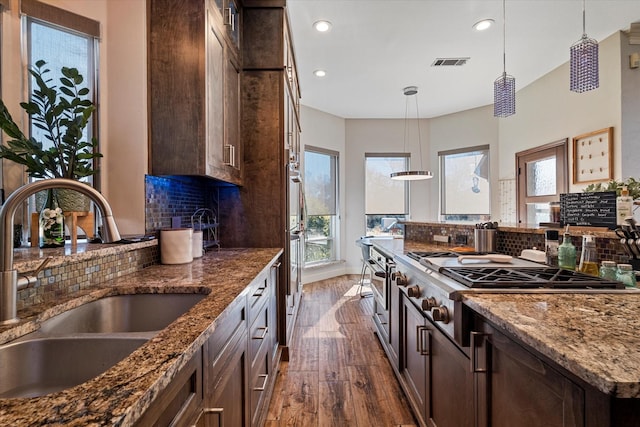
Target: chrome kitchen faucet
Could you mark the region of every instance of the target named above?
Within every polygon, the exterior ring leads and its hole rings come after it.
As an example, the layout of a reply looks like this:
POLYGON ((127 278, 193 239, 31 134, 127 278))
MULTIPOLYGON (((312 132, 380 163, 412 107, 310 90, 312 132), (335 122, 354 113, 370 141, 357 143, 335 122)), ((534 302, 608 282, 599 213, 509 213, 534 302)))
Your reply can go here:
MULTIPOLYGON (((103 219, 102 238, 105 243, 118 242, 121 238, 113 216, 111 207, 103 195, 89 185, 75 180, 59 178, 36 181, 25 185, 13 192, 6 200, 0 211, 0 219, 2 230, 0 245, 0 326, 17 322, 17 297, 18 285, 17 272, 13 267, 13 233, 14 215, 18 206, 31 195, 43 190, 54 189, 58 188, 75 190, 90 198, 100 209, 103 219)), ((47 260, 46 258, 37 271, 43 267, 47 260)), ((25 285, 32 282, 27 278, 25 285)))

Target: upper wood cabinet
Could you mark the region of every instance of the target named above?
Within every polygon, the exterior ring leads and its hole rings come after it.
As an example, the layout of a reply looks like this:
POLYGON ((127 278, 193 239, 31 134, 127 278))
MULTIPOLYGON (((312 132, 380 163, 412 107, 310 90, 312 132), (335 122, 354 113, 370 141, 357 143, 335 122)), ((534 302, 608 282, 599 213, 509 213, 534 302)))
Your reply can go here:
POLYGON ((186 2, 179 0, 148 0, 149 61, 150 173, 156 175, 201 175, 236 184, 242 184, 242 146, 240 136, 241 93, 240 80, 241 67, 240 36, 241 9, 237 0, 194 0, 186 2), (235 23, 228 29, 224 19, 224 13, 232 13, 232 17, 225 21, 235 23))

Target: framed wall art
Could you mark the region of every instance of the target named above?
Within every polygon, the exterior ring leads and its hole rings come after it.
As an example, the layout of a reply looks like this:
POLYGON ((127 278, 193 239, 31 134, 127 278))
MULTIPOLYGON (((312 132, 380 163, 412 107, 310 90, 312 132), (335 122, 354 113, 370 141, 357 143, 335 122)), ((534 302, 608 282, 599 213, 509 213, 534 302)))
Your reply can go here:
POLYGON ((613 158, 612 154, 613 144, 613 127, 607 128, 580 135, 573 138, 573 183, 576 184, 605 181, 613 179, 613 158))

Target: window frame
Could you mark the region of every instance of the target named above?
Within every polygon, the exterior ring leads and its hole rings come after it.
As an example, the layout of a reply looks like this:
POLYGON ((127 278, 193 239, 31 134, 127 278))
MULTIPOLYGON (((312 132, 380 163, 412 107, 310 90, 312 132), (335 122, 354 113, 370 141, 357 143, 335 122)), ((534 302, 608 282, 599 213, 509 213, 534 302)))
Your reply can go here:
POLYGON ((439 190, 440 191, 439 206, 440 215, 444 220, 455 219, 446 217, 453 217, 466 216, 468 220, 474 221, 488 219, 491 215, 491 196, 493 191, 491 185, 491 161, 491 152, 489 143, 488 144, 480 145, 449 150, 439 151, 438 156, 440 169, 439 174, 440 183, 439 190), (445 162, 445 157, 451 155, 477 152, 480 151, 486 151, 488 166, 488 176, 487 180, 489 184, 489 193, 488 197, 489 203, 489 212, 485 213, 477 213, 456 214, 446 213, 446 202, 445 198, 447 189, 445 175, 446 171, 445 162))
MULTIPOLYGON (((100 22, 55 6, 35 0, 21 0, 20 4, 21 20, 25 61, 27 65, 24 69, 25 89, 29 92, 24 95, 29 98, 32 90, 32 79, 27 69, 31 64, 32 49, 31 24, 35 23, 87 39, 88 51, 87 65, 88 73, 83 75, 91 90, 92 102, 96 108, 87 127, 90 128, 88 138, 95 138, 99 141, 97 150, 101 151, 100 138, 100 124, 99 113, 100 109, 99 78, 99 56, 100 22)), ((87 179, 87 183, 100 190, 100 158, 93 159, 95 174, 87 179)), ((29 119, 29 133, 31 133, 31 123, 29 119)))
MULTIPOLYGON (((335 213, 332 215, 310 215, 308 207, 304 207, 305 213, 304 217, 305 227, 303 254, 303 268, 338 261, 338 244, 340 240, 340 229, 339 225, 340 211, 339 197, 340 177, 339 169, 340 153, 337 151, 310 145, 305 145, 303 155, 309 152, 328 156, 333 158, 334 180, 335 213), (309 238, 308 231, 308 219, 312 216, 330 216, 330 231, 329 236, 315 239, 309 238), (329 258, 311 261, 307 261, 306 257, 307 251, 307 243, 317 241, 325 241, 330 242, 331 253, 329 258)), ((305 171, 304 186, 308 182, 305 171)), ((306 203, 306 194, 305 196, 305 205, 306 203)))
POLYGON ((517 220, 519 224, 527 223, 527 204, 540 203, 546 203, 559 201, 559 195, 568 192, 569 175, 568 177, 568 147, 569 143, 568 138, 560 140, 519 152, 515 153, 516 179, 516 198, 517 200, 516 213, 517 220), (526 191, 527 187, 526 164, 532 162, 539 160, 543 160, 555 155, 556 161, 556 194, 540 196, 528 196, 526 191))
MULTIPOLYGON (((410 170, 411 153, 387 152, 365 152, 364 158, 365 162, 364 169, 364 214, 365 226, 364 231, 365 235, 371 235, 375 227, 371 229, 368 227, 369 217, 380 217, 381 227, 383 219, 392 218, 402 220, 406 219, 410 212, 410 192, 409 181, 393 181, 403 184, 403 196, 404 202, 403 213, 379 212, 381 213, 368 213, 367 204, 367 159, 372 158, 390 158, 405 159, 404 170, 410 170)), ((401 225, 396 228, 399 234, 405 233, 401 225)), ((387 233, 383 229, 382 235, 393 233, 390 229, 387 233)), ((390 175, 388 180, 391 180, 390 175)))

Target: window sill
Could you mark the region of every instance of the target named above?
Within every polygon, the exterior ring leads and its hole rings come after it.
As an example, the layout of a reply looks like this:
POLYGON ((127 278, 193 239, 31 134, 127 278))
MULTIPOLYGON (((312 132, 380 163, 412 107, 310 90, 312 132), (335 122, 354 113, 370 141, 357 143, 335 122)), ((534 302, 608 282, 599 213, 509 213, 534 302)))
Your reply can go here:
POLYGON ((312 270, 321 269, 327 267, 343 264, 347 261, 343 260, 333 260, 335 261, 330 261, 322 262, 314 264, 307 266, 304 267, 304 270, 312 270))

